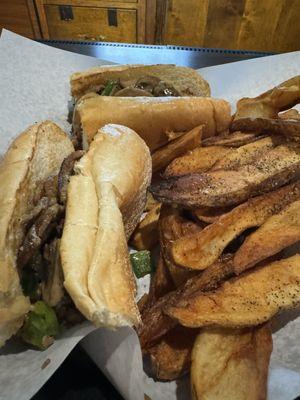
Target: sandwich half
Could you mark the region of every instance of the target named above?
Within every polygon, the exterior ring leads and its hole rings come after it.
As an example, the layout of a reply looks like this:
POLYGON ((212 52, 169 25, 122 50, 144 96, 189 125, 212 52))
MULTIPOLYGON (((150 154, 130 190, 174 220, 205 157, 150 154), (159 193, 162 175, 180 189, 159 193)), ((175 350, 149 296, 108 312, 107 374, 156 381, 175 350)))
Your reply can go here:
POLYGON ((135 227, 143 210, 146 199, 146 190, 151 180, 151 157, 147 146, 135 132, 123 126, 108 125, 99 130, 88 152, 75 151, 69 137, 54 123, 47 121, 32 126, 14 140, 0 163, 0 220, 0 256, 1 260, 0 305, 0 346, 19 330, 24 340, 41 348, 47 347, 53 340, 53 336, 58 332, 57 321, 69 325, 81 321, 83 316, 98 325, 113 327, 138 324, 140 317, 135 301, 135 283, 129 262, 127 239, 135 227))
POLYGON ((169 64, 163 64, 159 65, 118 65, 94 67, 85 71, 72 74, 70 81, 72 95, 76 101, 82 96, 88 93, 93 92, 107 96, 120 96, 124 97, 143 96, 154 96, 158 97, 167 96, 199 96, 204 97, 210 95, 210 88, 208 82, 202 78, 200 74, 191 68, 177 66, 169 64))

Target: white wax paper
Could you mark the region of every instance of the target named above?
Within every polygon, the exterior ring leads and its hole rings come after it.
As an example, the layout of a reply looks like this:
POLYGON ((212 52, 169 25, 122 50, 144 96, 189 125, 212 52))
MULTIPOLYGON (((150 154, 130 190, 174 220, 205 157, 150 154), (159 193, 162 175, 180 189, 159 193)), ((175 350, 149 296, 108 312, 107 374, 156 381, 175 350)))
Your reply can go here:
MULTIPOLYGON (((142 368, 142 358, 137 336, 131 328, 124 328, 114 332, 103 329, 95 329, 87 322, 64 333, 50 348, 43 352, 26 349, 10 343, 0 351, 0 400, 28 400, 40 388, 60 365, 75 345, 84 337, 82 343, 87 352, 116 387, 126 400, 138 400, 144 398, 144 392, 154 400, 166 400, 185 399, 189 397, 189 382, 187 378, 177 383, 159 383, 146 376, 142 368)), ((4 152, 12 139, 29 125, 36 121, 51 119, 68 132, 70 128, 67 118, 69 95, 69 74, 96 65, 109 64, 109 62, 60 50, 33 42, 7 31, 3 31, 0 40, 0 154, 4 152)), ((241 97, 254 96, 284 80, 300 73, 300 51, 286 54, 201 69, 201 73, 210 82, 213 96, 228 99, 232 105, 241 97)), ((300 394, 300 317, 296 321, 297 313, 293 313, 278 321, 274 335, 274 350, 272 356, 269 385, 269 400, 292 400, 300 394)), ((147 283, 147 278, 140 282, 141 292, 147 283)))

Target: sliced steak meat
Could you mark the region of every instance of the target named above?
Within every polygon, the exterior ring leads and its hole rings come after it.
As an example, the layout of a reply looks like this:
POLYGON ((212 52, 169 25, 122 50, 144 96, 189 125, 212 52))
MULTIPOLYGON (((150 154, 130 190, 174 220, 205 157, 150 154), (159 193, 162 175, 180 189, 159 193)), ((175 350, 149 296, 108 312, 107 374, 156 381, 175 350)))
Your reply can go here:
POLYGON ((66 203, 67 195, 67 188, 69 181, 70 176, 72 173, 74 166, 75 162, 82 157, 85 153, 85 152, 81 150, 77 150, 69 155, 69 156, 65 158, 61 166, 58 176, 58 193, 59 201, 62 205, 66 203))
POLYGON ((44 196, 48 198, 50 204, 53 204, 57 202, 58 194, 58 176, 56 175, 54 176, 52 176, 45 180, 43 188, 44 188, 44 196))
POLYGON ((64 207, 58 204, 54 204, 40 213, 36 220, 32 225, 27 234, 22 245, 19 250, 17 265, 20 270, 27 265, 30 260, 37 250, 46 242, 56 225, 55 223, 62 215, 64 211, 64 207))

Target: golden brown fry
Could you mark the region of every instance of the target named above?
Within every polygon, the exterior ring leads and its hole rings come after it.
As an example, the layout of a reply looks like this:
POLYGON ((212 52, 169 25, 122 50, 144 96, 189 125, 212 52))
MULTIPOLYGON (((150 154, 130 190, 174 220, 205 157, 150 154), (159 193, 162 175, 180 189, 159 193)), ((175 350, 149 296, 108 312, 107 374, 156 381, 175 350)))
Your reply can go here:
POLYGON ((272 118, 277 117, 278 113, 288 109, 300 102, 300 76, 295 76, 270 90, 254 98, 243 98, 237 102, 237 110, 234 117, 234 121, 240 118, 261 118, 259 117, 272 118))
POLYGON ((151 276, 150 284, 149 293, 143 295, 140 299, 138 303, 139 310, 142 317, 146 312, 146 310, 153 306, 157 302, 159 298, 174 290, 175 288, 174 284, 168 269, 165 264, 163 259, 161 253, 159 255, 157 264, 154 272, 151 276))
POLYGON ((256 132, 251 133, 247 132, 236 131, 229 134, 224 135, 220 135, 207 138, 202 141, 201 146, 205 147, 208 146, 218 146, 235 147, 239 147, 255 141, 265 137, 265 135, 260 135, 256 132))
POLYGON ((238 274, 270 256, 295 243, 300 241, 300 200, 291 203, 278 214, 272 216, 256 231, 249 236, 238 250, 234 258, 234 268, 236 273, 238 274))
POLYGON ((212 166, 211 171, 222 169, 234 169, 239 167, 243 165, 249 164, 257 157, 263 154, 265 151, 274 147, 279 143, 279 140, 273 137, 267 137, 242 146, 238 148, 231 151, 222 158, 220 159, 212 166))
POLYGON ((139 309, 140 314, 142 314, 146 308, 147 306, 148 308, 149 300, 149 295, 150 294, 147 293, 143 294, 141 298, 139 300, 137 304, 139 309))
POLYGON ((232 257, 228 255, 223 257, 204 271, 188 280, 187 282, 178 289, 163 296, 151 307, 144 310, 142 314, 142 318, 143 324, 137 328, 140 340, 141 346, 144 351, 159 341, 161 337, 174 327, 178 323, 174 320, 162 312, 166 305, 176 304, 180 300, 187 298, 199 291, 213 290, 223 281, 233 275, 233 270, 232 257))
POLYGON ((292 139, 296 141, 300 141, 300 121, 292 119, 292 120, 277 118, 278 119, 265 118, 259 117, 261 118, 240 118, 236 120, 232 123, 232 129, 242 129, 249 132, 253 131, 257 131, 261 133, 266 133, 278 135, 282 135, 292 139))
POLYGON ((193 272, 178 266, 172 261, 171 252, 172 243, 177 239, 183 236, 193 234, 202 230, 202 227, 198 224, 188 220, 180 215, 180 211, 169 206, 163 206, 158 224, 160 247, 163 257, 176 287, 180 285, 193 275, 193 272))
POLYGON ((300 171, 300 151, 295 144, 290 144, 286 145, 281 145, 267 151, 261 156, 257 158, 251 163, 232 170, 224 170, 210 171, 203 173, 196 173, 188 175, 166 179, 152 186, 151 190, 155 198, 164 203, 173 203, 186 208, 211 207, 222 207, 237 204, 246 201, 249 197, 268 192, 287 183, 297 176, 300 171))
POLYGON ((284 120, 295 120, 299 121, 300 119, 300 114, 298 110, 294 109, 290 109, 290 110, 283 112, 278 115, 278 117, 284 120))
POLYGON ((146 212, 151 210, 151 209, 159 204, 161 204, 156 200, 155 200, 152 194, 148 191, 147 194, 147 198, 146 202, 145 209, 144 211, 146 212))
POLYGON ((268 369, 272 348, 272 338, 271 331, 268 325, 260 326, 260 327, 241 330, 217 329, 212 330, 208 329, 202 330, 196 339, 192 354, 191 379, 192 400, 266 400, 267 388, 268 369))
POLYGON ((164 173, 164 177, 166 178, 174 176, 180 176, 191 173, 198 172, 203 172, 209 170, 215 163, 215 162, 223 157, 231 151, 231 147, 217 146, 210 146, 208 147, 198 147, 191 151, 181 157, 175 158, 167 167, 164 173))
POLYGON ((180 137, 186 133, 187 132, 182 132, 170 131, 166 131, 166 135, 168 139, 168 141, 172 141, 179 138, 180 137))
POLYGON ((152 166, 153 174, 165 168, 173 159, 182 155, 188 151, 193 149, 200 145, 202 133, 203 125, 202 125, 195 128, 176 139, 170 142, 164 146, 155 151, 152 155, 152 166))
POLYGON ((189 372, 191 363, 191 355, 195 339, 199 331, 200 330, 194 329, 184 328, 180 326, 176 326, 163 337, 159 343, 149 349, 148 352, 150 355, 152 373, 157 380, 174 380, 179 378, 189 372))
POLYGON ((216 221, 222 216, 232 210, 232 207, 215 208, 201 207, 203 208, 198 208, 194 210, 193 211, 193 215, 200 221, 210 224, 216 221))
POLYGON ((155 246, 158 241, 158 231, 157 233, 158 226, 158 222, 160 211, 161 204, 157 204, 147 213, 143 219, 138 225, 131 237, 130 243, 134 248, 138 250, 151 249, 155 246))
POLYGON ((282 83, 278 86, 266 92, 255 98, 244 98, 238 101, 237 106, 237 110, 230 128, 233 131, 237 130, 252 131, 263 133, 271 133, 283 135, 296 139, 300 139, 300 122, 294 119, 290 120, 278 118, 278 113, 288 109, 300 102, 300 76, 296 76, 282 83))
POLYGON ((156 269, 151 279, 149 291, 149 306, 152 306, 158 299, 166 294, 171 291, 175 289, 175 287, 172 278, 168 269, 160 252, 156 269))
POLYGON ((202 270, 206 268, 218 259, 227 245, 235 238, 244 231, 249 228, 262 225, 269 217, 279 212, 286 206, 292 202, 300 198, 300 182, 298 182, 284 187, 269 193, 249 200, 226 214, 219 217, 216 221, 199 232, 176 240, 172 245, 171 252, 171 259, 174 263, 183 267, 202 270))
POLYGON ((179 300, 176 304, 168 305, 164 308, 164 312, 181 324, 188 327, 197 327, 214 326, 236 328, 240 328, 258 325, 267 321, 280 311, 292 309, 300 305, 300 255, 298 254, 289 258, 274 262, 262 267, 260 267, 248 272, 241 276, 227 281, 214 291, 206 292, 199 292, 194 294, 187 300, 179 300))

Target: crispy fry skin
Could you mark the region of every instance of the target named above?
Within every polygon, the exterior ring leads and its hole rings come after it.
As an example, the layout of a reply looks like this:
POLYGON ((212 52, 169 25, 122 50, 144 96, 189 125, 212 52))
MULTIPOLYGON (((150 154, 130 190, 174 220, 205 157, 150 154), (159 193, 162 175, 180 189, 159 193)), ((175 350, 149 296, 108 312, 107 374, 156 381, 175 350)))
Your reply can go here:
POLYGON ((192 353, 191 382, 192 400, 265 400, 267 393, 267 383, 269 362, 272 349, 272 340, 271 331, 268 324, 260 327, 241 330, 217 329, 211 330, 206 328, 200 332, 197 338, 192 353))
POLYGON ((213 223, 205 228, 200 232, 180 238, 173 242, 171 252, 173 262, 187 268, 200 269, 204 269, 217 260, 225 248, 231 241, 248 228, 262 225, 270 216, 281 211, 287 205, 300 198, 300 182, 298 182, 249 200, 231 211, 220 217, 213 223))
POLYGON ((288 109, 300 102, 300 76, 296 76, 282 83, 278 86, 266 92, 255 98, 244 98, 238 101, 237 106, 237 110, 230 128, 232 131, 239 130, 263 133, 273 133, 285 136, 300 140, 300 125, 299 121, 292 119, 291 120, 278 118, 278 113, 288 109))
POLYGON ((143 219, 139 224, 131 236, 130 243, 135 249, 139 250, 150 249, 154 247, 158 241, 158 237, 157 232, 159 215, 160 211, 161 204, 157 204, 147 213, 143 219))
POLYGON ((201 142, 203 124, 182 135, 178 138, 168 143, 164 146, 155 151, 152 155, 152 168, 153 174, 165 168, 173 159, 182 155, 188 151, 193 149, 199 146, 201 142))
POLYGON ((294 109, 290 109, 290 110, 283 112, 278 115, 278 117, 284 120, 293 120, 300 121, 300 114, 298 110, 294 109))
POLYGON ((242 146, 238 148, 231 151, 222 158, 217 161, 212 167, 212 171, 220 169, 235 169, 243 165, 249 164, 256 158, 261 155, 267 150, 273 148, 278 144, 279 140, 274 137, 267 137, 242 146))
POLYGON ((293 140, 300 141, 300 120, 292 120, 277 118, 278 119, 264 118, 246 118, 240 118, 236 120, 232 123, 232 130, 240 129, 251 132, 256 131, 262 133, 266 133, 279 135, 283 135, 293 140))
POLYGON ((280 145, 273 149, 267 151, 260 157, 254 160, 252 164, 248 164, 234 170, 220 170, 204 173, 192 174, 177 178, 171 178, 164 180, 157 184, 152 186, 151 190, 155 198, 165 203, 174 203, 183 207, 193 208, 194 207, 220 207, 232 205, 240 203, 248 199, 262 193, 268 192, 273 189, 284 185, 296 176, 300 170, 300 158, 299 149, 293 145, 280 145))
POLYGON ((181 299, 187 298, 199 290, 202 291, 215 289, 219 285, 221 281, 230 277, 233 275, 233 270, 232 257, 228 254, 212 265, 200 274, 188 280, 186 283, 176 290, 167 294, 159 299, 152 307, 143 310, 142 315, 143 324, 138 329, 141 346, 144 351, 159 341, 162 336, 174 327, 177 323, 176 321, 163 313, 163 308, 168 304, 175 304, 181 299))
POLYGON ((300 241, 300 200, 291 203, 278 214, 272 216, 256 231, 249 236, 238 250, 234 258, 234 268, 236 273, 238 274, 270 256, 295 243, 300 241))
POLYGON ((196 172, 204 172, 210 169, 215 163, 215 162, 223 157, 227 154, 231 152, 231 148, 223 146, 210 146, 208 147, 198 147, 184 155, 180 157, 176 158, 169 164, 164 173, 164 178, 168 178, 174 176, 180 176, 196 172))
POLYGON ((143 352, 146 352, 149 348, 155 344, 169 331, 177 325, 176 321, 163 313, 163 307, 167 300, 170 296, 170 294, 168 294, 160 298, 153 306, 149 307, 144 307, 142 311, 142 323, 137 327, 137 331, 139 338, 141 347, 143 352))
POLYGON ((235 147, 239 147, 255 141, 265 137, 264 135, 258 135, 260 134, 253 132, 253 133, 237 131, 230 134, 214 136, 209 138, 204 139, 201 144, 203 147, 210 146, 218 146, 235 147))
POLYGON ((194 342, 199 330, 186 328, 182 327, 178 325, 167 333, 161 340, 160 342, 149 349, 148 352, 150 356, 152 371, 155 378, 159 380, 174 380, 179 378, 189 372, 191 361, 191 356, 194 342))
POLYGON ((243 98, 238 101, 236 113, 234 117, 234 121, 240 118, 246 117, 253 118, 261 117, 272 118, 277 117, 278 113, 281 111, 287 110, 300 102, 300 76, 296 76, 290 79, 254 98, 243 98))
POLYGON ((213 326, 239 328, 258 325, 267 321, 280 311, 296 308, 300 303, 300 255, 298 254, 289 258, 274 262, 267 265, 248 272, 239 277, 230 279, 224 283, 220 287, 213 291, 203 293, 199 291, 186 300, 179 301, 175 304, 165 307, 164 311, 181 324, 188 327, 196 327, 213 326))
POLYGON ((198 224, 188 220, 180 215, 179 210, 166 205, 162 205, 161 213, 158 225, 160 248, 165 262, 170 273, 173 281, 176 287, 180 285, 193 275, 193 272, 178 266, 172 261, 171 251, 172 243, 177 239, 183 236, 199 233, 203 228, 198 224))
POLYGON ((200 221, 210 224, 214 222, 223 215, 227 213, 232 210, 232 207, 211 208, 203 207, 202 208, 198 208, 194 210, 193 211, 193 215, 200 221))
POLYGON ((148 191, 147 194, 147 198, 145 208, 145 212, 149 211, 154 207, 160 203, 158 202, 154 199, 152 194, 148 191))
POLYGON ((139 310, 142 316, 146 311, 146 309, 150 308, 157 302, 159 298, 174 290, 175 288, 174 284, 168 269, 166 266, 160 251, 155 271, 151 276, 150 284, 149 293, 143 295, 140 299, 138 303, 139 310))
POLYGON ((165 263, 161 253, 160 253, 155 272, 151 278, 150 286, 149 291, 149 306, 151 306, 161 297, 166 294, 175 289, 173 281, 169 271, 165 263))

